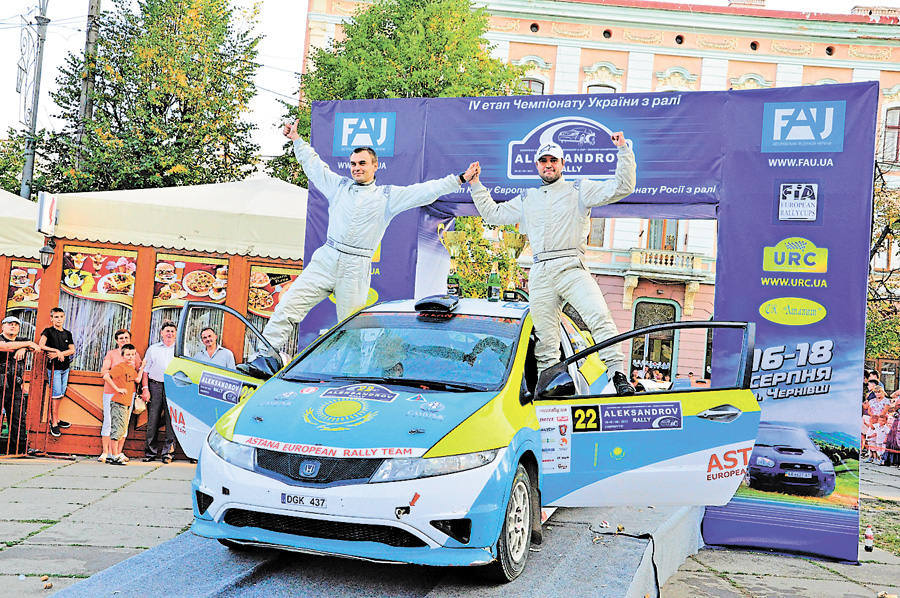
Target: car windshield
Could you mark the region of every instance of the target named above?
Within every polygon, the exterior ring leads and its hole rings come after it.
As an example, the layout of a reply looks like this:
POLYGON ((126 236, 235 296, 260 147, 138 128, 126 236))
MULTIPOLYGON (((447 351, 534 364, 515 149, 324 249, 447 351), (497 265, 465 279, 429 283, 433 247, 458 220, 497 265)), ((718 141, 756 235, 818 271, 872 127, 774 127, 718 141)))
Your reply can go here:
POLYGON ((338 379, 369 380, 450 390, 497 390, 504 384, 519 334, 521 321, 517 319, 487 316, 403 313, 370 313, 360 313, 343 324, 292 365, 282 376, 286 380, 308 381, 338 379))
POLYGON ((758 432, 756 444, 758 446, 787 447, 803 449, 810 449, 815 448, 812 442, 804 431, 796 428, 773 428, 760 426, 758 432))

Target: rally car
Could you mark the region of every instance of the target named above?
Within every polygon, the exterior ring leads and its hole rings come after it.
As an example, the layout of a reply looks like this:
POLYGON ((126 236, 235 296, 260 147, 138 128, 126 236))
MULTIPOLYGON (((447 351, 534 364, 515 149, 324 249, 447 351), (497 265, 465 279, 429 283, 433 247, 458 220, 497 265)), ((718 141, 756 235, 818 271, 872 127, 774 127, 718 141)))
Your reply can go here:
POLYGON ((597 345, 567 317, 561 316, 561 362, 537 376, 532 325, 527 302, 443 297, 376 303, 327 331, 286 366, 247 321, 228 307, 188 302, 181 318, 175 358, 166 372, 166 389, 177 434, 186 453, 200 458, 193 483, 194 533, 234 547, 261 546, 379 561, 439 565, 483 565, 491 577, 507 582, 524 569, 532 543, 541 541, 541 507, 612 505, 721 505, 729 501, 741 481, 759 421, 759 406, 748 386, 753 324, 704 322, 663 324, 621 335, 597 345), (635 336, 670 330, 686 347, 706 338, 710 327, 721 337, 734 335, 731 372, 715 376, 712 389, 650 392, 618 397, 597 351, 635 336), (245 325, 250 361, 231 371, 186 357, 191 334, 213 319, 213 311, 222 309, 245 325))
POLYGON ((791 494, 803 494, 824 497, 833 493, 836 486, 836 474, 832 460, 811 441, 805 430, 792 426, 766 422, 759 424, 758 437, 751 456, 748 472, 750 488, 779 491, 791 494))

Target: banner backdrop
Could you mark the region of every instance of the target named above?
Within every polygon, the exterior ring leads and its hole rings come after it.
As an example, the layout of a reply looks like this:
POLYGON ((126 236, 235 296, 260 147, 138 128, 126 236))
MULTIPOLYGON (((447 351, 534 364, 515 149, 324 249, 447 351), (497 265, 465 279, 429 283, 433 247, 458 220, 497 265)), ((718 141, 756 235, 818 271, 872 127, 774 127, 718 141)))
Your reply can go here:
MULTIPOLYGON (((719 218, 715 318, 721 320, 749 320, 758 324, 753 386, 764 409, 760 440, 746 463, 736 464, 748 480, 728 507, 708 510, 703 529, 706 542, 788 549, 855 561, 858 526, 859 383, 863 363, 866 281, 871 210, 877 83, 863 83, 750 91, 347 101, 313 103, 312 144, 333 170, 347 176, 349 153, 357 146, 372 146, 379 154, 378 184, 407 185, 464 171, 471 161, 481 161, 481 180, 499 201, 541 184, 533 167, 536 147, 551 140, 564 147, 566 178, 612 178, 617 156, 608 134, 621 129, 632 140, 637 162, 637 190, 624 201, 592 210, 594 217, 719 218)), ((370 301, 406 298, 445 291, 447 260, 439 245, 440 231, 455 216, 476 214, 466 186, 427 207, 402 213, 388 227, 377 262, 373 261, 370 301)), ((309 196, 305 264, 325 241, 329 203, 312 184, 309 196)), ((322 301, 300 325, 300 347, 336 322, 334 301, 322 301)), ((713 372, 735 356, 732 349, 713 355, 713 372)))

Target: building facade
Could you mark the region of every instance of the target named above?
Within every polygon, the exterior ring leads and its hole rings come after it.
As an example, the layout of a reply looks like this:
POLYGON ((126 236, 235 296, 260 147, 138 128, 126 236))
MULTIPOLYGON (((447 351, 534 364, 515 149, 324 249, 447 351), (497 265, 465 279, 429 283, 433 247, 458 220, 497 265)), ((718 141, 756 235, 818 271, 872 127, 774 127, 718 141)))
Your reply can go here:
MULTIPOLYGON (((850 16, 766 10, 763 0, 734 0, 729 8, 635 0, 493 0, 478 3, 490 14, 490 29, 486 36, 496 57, 526 68, 525 83, 532 94, 561 94, 732 90, 876 81, 880 83, 877 153, 889 189, 900 189, 900 172, 891 171, 900 164, 900 22, 897 9, 858 6, 850 16)), ((715 221, 663 219, 648 213, 647 218, 593 219, 587 260, 621 330, 674 320, 707 320, 713 315, 717 228, 715 221)), ((342 23, 368 2, 347 0, 310 0, 306 48, 325 47, 342 36, 342 23)), ((632 367, 647 365, 668 371, 676 340, 663 336, 630 348, 632 367)), ((710 366, 703 347, 682 347, 682 351, 695 351, 706 369, 710 366)))

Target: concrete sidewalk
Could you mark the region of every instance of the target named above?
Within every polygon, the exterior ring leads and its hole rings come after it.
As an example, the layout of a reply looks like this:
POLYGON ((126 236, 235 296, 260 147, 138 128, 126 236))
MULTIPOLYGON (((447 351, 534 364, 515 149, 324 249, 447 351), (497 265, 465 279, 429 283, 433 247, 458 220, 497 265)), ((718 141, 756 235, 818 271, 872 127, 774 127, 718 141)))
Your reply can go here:
MULTIPOLYGON (((166 465, 133 461, 124 467, 101 464, 86 458, 76 460, 0 458, 0 598, 47 596, 156 545, 172 539, 189 527, 191 520, 190 482, 196 466, 181 461, 166 465), (54 584, 50 590, 43 587, 48 582, 54 584), (41 580, 42 575, 50 576, 47 582, 41 580)), ((738 550, 704 549, 689 559, 662 589, 663 598, 738 597, 742 598, 801 597, 831 598, 858 597, 874 598, 879 591, 900 595, 900 558, 877 549, 872 553, 859 552, 862 566, 844 565, 815 559, 738 550)), ((861 471, 861 495, 900 501, 900 471, 863 464, 861 471)))

